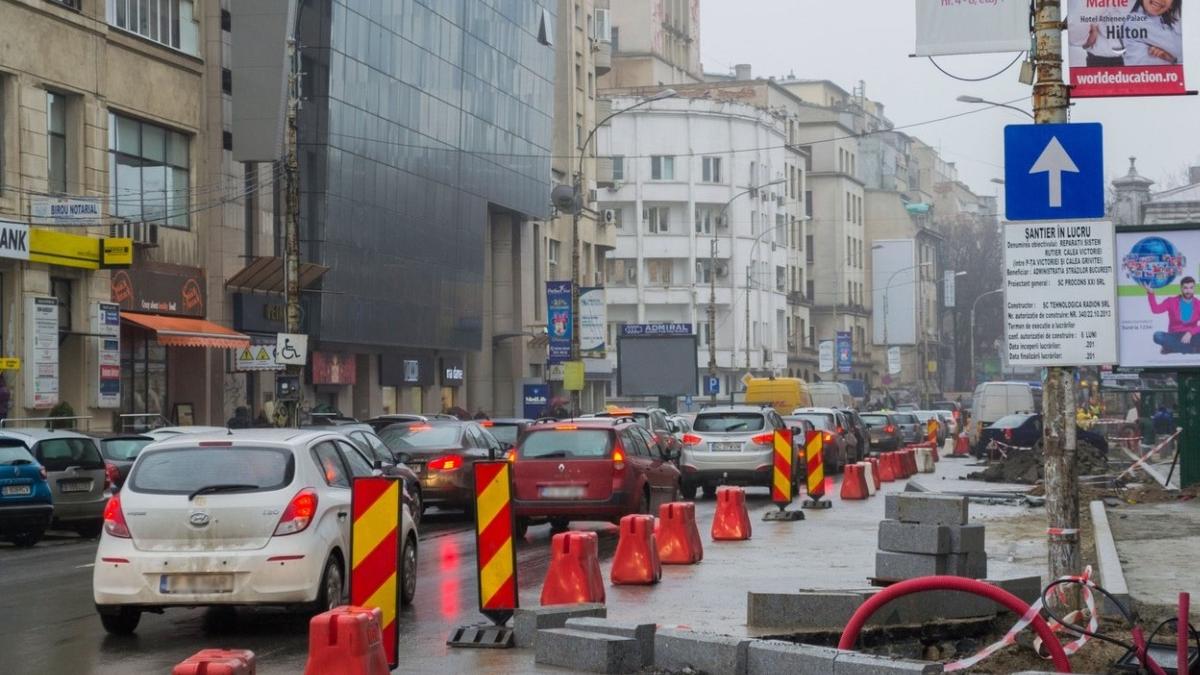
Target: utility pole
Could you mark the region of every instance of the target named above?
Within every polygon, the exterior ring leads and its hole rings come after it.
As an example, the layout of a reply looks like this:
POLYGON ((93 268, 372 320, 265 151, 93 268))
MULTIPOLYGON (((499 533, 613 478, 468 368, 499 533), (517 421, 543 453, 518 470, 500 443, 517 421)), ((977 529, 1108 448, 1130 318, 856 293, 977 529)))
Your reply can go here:
MULTIPOLYGON (((717 221, 711 224, 713 231, 713 236, 710 242, 709 269, 708 269, 710 297, 707 309, 709 362, 708 363, 708 374, 713 377, 718 377, 716 346, 716 313, 715 309, 716 297, 716 258, 718 246, 718 241, 716 235, 716 230, 725 214, 725 209, 723 209, 717 221)), ((717 396, 714 392, 710 397, 710 404, 715 406, 717 396)))
MULTIPOLYGON (((1048 552, 1050 577, 1054 579, 1067 575, 1078 575, 1081 570, 1079 535, 1079 500, 1074 413, 1074 368, 1050 368, 1045 381, 1043 395, 1043 434, 1044 474, 1048 523, 1048 552)), ((1036 70, 1032 101, 1036 124, 1064 123, 1068 121, 1069 87, 1063 82, 1062 63, 1062 23, 1061 0, 1036 0, 1032 56, 1036 70)), ((1070 604, 1078 605, 1076 595, 1070 604)))
MULTIPOLYGON (((284 263, 286 304, 285 319, 286 332, 296 334, 301 332, 299 272, 300 265, 299 230, 299 172, 298 149, 298 113, 300 105, 300 59, 296 35, 294 31, 287 41, 289 65, 287 110, 286 115, 286 201, 284 263)), ((288 417, 288 425, 299 426, 299 415, 300 401, 291 402, 288 417)), ((301 375, 303 368, 298 366, 288 366, 288 373, 294 375, 301 375)))

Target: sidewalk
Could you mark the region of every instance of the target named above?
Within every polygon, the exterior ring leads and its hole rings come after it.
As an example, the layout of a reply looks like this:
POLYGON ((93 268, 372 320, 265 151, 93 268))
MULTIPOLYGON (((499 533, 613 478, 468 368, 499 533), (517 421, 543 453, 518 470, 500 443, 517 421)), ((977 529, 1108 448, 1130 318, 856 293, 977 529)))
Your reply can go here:
POLYGON ((1130 592, 1140 611, 1149 618, 1172 613, 1177 604, 1179 591, 1188 591, 1193 598, 1191 616, 1200 620, 1200 576, 1195 572, 1200 558, 1200 500, 1191 500, 1108 507, 1108 518, 1130 592))

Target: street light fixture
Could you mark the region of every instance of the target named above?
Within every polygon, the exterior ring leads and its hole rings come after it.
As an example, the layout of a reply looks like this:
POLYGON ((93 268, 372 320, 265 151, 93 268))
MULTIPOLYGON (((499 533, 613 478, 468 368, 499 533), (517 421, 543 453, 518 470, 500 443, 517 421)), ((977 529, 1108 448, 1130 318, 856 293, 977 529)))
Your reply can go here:
POLYGON ((970 364, 972 376, 972 384, 975 384, 975 374, 976 370, 975 359, 975 319, 977 306, 980 300, 988 296, 1003 293, 1003 288, 986 292, 978 296, 973 303, 971 311, 970 340, 970 364))
MULTIPOLYGON (((580 321, 580 223, 583 207, 583 165, 587 155, 588 148, 599 129, 616 116, 657 101, 677 96, 677 90, 668 88, 655 93, 626 108, 612 112, 593 126, 580 149, 578 167, 573 180, 575 206, 572 210, 572 284, 571 296, 572 317, 571 360, 577 362, 581 360, 580 321)), ((571 393, 573 411, 579 412, 578 391, 571 393)))
POLYGON ((956 98, 958 102, 970 104, 985 104, 994 107, 1006 108, 1020 113, 1027 116, 1031 119, 1034 119, 1033 114, 1027 111, 1009 104, 987 100, 976 96, 966 95, 961 95, 956 98))

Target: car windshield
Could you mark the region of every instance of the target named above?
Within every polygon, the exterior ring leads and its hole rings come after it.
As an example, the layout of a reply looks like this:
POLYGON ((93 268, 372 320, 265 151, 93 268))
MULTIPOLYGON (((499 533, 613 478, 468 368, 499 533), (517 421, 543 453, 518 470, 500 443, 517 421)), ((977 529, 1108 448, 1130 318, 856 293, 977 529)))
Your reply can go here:
POLYGON ((816 413, 800 413, 792 416, 788 419, 799 419, 807 421, 812 424, 815 428, 823 430, 833 430, 835 426, 833 416, 831 415, 816 413))
POLYGON ((122 438, 118 439, 109 439, 101 441, 101 446, 106 457, 110 459, 124 461, 131 461, 135 459, 142 449, 154 441, 148 438, 122 438))
POLYGON ((944 401, 940 402, 934 402, 931 407, 936 410, 952 411, 956 410, 956 406, 953 402, 944 401))
POLYGON ((407 449, 438 448, 447 448, 460 446, 461 426, 450 426, 417 424, 409 426, 390 427, 380 432, 379 436, 391 450, 396 451, 407 449))
POLYGON ((528 434, 520 445, 518 453, 519 457, 532 459, 541 458, 604 458, 608 456, 610 448, 610 432, 603 430, 567 430, 549 429, 528 434))
POLYGON ((991 425, 993 428, 1004 429, 1013 429, 1021 427, 1030 417, 1030 415, 1016 414, 1003 417, 991 425))
POLYGON ((697 416, 692 429, 699 432, 731 432, 754 431, 763 430, 765 422, 764 417, 761 413, 741 413, 730 412, 726 413, 702 413, 697 416))
POLYGON ((0 446, 0 465, 6 465, 29 464, 34 462, 34 459, 23 445, 13 444, 15 445, 4 445, 0 446))
POLYGON ((922 422, 927 422, 935 417, 935 413, 923 411, 914 413, 918 420, 922 422))
POLYGON ((917 424, 919 421, 915 415, 908 413, 898 413, 893 416, 894 421, 898 424, 917 424))
POLYGON ((145 454, 135 466, 129 480, 130 489, 136 492, 163 494, 191 494, 205 487, 233 483, 257 486, 240 492, 264 492, 282 489, 292 482, 295 468, 293 453, 282 449, 230 446, 226 447, 189 447, 152 451, 145 454))
POLYGON ((49 471, 63 471, 70 467, 78 467, 82 469, 104 469, 104 463, 99 451, 96 446, 90 439, 80 438, 59 438, 43 440, 37 446, 37 453, 41 460, 41 464, 49 471))
POLYGON ((519 426, 514 424, 494 424, 488 429, 496 440, 502 443, 516 444, 519 430, 519 426))
POLYGON ((881 415, 865 414, 861 416, 861 420, 869 427, 881 427, 889 424, 889 418, 885 415, 881 415))

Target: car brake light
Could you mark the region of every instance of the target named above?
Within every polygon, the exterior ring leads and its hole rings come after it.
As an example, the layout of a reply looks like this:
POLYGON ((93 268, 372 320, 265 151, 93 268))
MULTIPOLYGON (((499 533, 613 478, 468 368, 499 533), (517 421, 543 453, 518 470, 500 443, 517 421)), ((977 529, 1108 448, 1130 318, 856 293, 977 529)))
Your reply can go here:
POLYGON ((828 432, 823 432, 823 442, 831 445, 834 441, 834 437, 832 433, 828 432))
POLYGON ((846 433, 845 432, 844 427, 840 426, 838 426, 837 429, 837 433, 842 434, 846 433))
POLYGON ((130 534, 122 509, 119 495, 115 495, 110 498, 105 507, 103 515, 104 523, 104 529, 110 536, 122 538, 130 538, 130 534))
POLYGON ((441 471, 448 471, 455 470, 461 467, 463 463, 462 458, 457 456, 447 456, 435 459, 429 462, 428 467, 430 470, 441 471))
POLYGON ((886 426, 885 425, 884 430, 885 432, 890 434, 895 432, 895 426, 890 424, 886 426))
POLYGON ((614 449, 612 455, 613 467, 615 471, 623 470, 625 466, 625 455, 621 448, 614 449))
POLYGON ((1013 436, 1013 434, 1012 429, 1005 429, 1004 434, 1006 441, 1011 441, 1013 436))
POLYGON ((481 426, 487 428, 493 427, 494 426, 494 422, 490 420, 485 420, 480 422, 481 426))
POLYGON ((200 447, 232 447, 232 441, 203 441, 197 444, 200 447))
POLYGON ((517 458, 517 454, 515 449, 509 449, 505 455, 505 459, 510 463, 514 463, 517 458))
POLYGON ((961 417, 961 412, 957 410, 956 410, 952 412, 953 416, 957 421, 961 417))
POLYGON ((428 431, 433 428, 429 425, 414 425, 409 427, 410 432, 417 432, 428 431))
POLYGON ((317 509, 318 497, 314 490, 307 488, 297 493, 284 511, 274 532, 274 536, 283 536, 301 532, 307 528, 314 518, 317 509))
POLYGON ((554 430, 563 431, 573 431, 578 430, 577 425, 571 424, 562 424, 556 426, 554 430))
POLYGON ((751 442, 758 445, 773 445, 774 439, 774 433, 764 433, 752 437, 751 442))
POLYGON ((105 472, 106 480, 105 489, 116 485, 120 479, 119 469, 113 464, 109 462, 105 462, 105 472))
POLYGON ((691 434, 684 434, 682 438, 682 442, 686 445, 691 446, 697 446, 703 443, 703 439, 697 435, 691 434))

